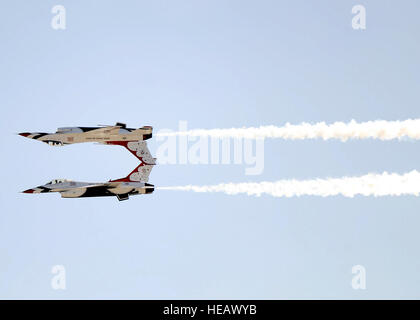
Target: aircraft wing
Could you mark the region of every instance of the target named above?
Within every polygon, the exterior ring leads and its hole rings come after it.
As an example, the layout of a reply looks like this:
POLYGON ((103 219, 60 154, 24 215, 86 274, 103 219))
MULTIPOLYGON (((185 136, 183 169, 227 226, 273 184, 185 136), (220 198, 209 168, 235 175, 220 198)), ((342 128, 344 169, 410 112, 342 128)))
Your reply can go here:
POLYGON ((59 188, 54 188, 51 190, 59 192, 63 192, 80 188, 87 188, 102 187, 106 185, 105 183, 92 183, 74 182, 70 182, 70 185, 65 187, 59 188))

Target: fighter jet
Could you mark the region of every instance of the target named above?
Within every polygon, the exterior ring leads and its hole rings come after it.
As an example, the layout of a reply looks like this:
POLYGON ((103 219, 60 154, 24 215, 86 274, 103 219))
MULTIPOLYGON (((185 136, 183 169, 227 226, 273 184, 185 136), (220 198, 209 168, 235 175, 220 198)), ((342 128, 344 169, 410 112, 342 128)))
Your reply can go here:
POLYGON ((74 198, 93 197, 116 196, 119 201, 128 200, 130 195, 145 194, 153 193, 154 189, 154 185, 147 183, 153 165, 142 163, 125 178, 110 181, 103 183, 78 182, 64 179, 56 179, 37 187, 23 191, 23 193, 42 193, 59 192, 62 198, 74 198))
POLYGON ((42 133, 38 132, 34 133, 26 132, 19 133, 19 135, 32 139, 38 140, 53 146, 62 146, 70 144, 88 142, 97 142, 102 143, 113 142, 136 141, 146 140, 151 138, 153 129, 151 126, 144 126, 141 128, 136 129, 132 128, 127 128, 126 124, 117 122, 114 126, 86 127, 68 127, 58 128, 55 133, 42 133))

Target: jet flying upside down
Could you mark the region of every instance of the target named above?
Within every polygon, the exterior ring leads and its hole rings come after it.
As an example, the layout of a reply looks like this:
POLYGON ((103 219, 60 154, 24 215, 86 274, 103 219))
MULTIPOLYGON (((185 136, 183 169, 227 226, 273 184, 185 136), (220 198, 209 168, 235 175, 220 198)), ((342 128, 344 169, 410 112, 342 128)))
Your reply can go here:
POLYGON ((25 132, 19 133, 19 135, 46 143, 52 146, 62 146, 70 144, 88 142, 94 142, 105 143, 111 141, 117 142, 120 141, 143 141, 151 138, 153 129, 151 126, 144 126, 141 128, 136 129, 132 128, 127 128, 126 124, 117 122, 115 126, 89 127, 68 127, 58 128, 55 133, 29 132, 25 132))

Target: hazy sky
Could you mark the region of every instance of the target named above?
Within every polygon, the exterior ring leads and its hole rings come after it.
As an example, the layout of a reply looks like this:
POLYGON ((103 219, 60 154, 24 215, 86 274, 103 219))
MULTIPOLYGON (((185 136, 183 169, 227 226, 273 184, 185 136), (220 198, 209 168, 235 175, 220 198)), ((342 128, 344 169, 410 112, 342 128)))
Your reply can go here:
MULTIPOLYGON (((129 201, 118 202, 116 198, 63 199, 57 194, 28 195, 19 192, 57 178, 97 182, 124 177, 137 165, 137 159, 121 147, 85 144, 56 148, 15 135, 22 131, 53 131, 60 126, 88 126, 125 122, 131 127, 153 125, 155 132, 164 128, 176 130, 180 120, 187 120, 189 128, 220 128, 323 121, 401 120, 419 117, 420 75, 420 26, 418 1, 332 1, 113 1, 8 1, 0 3, 0 103, 2 184, 0 222, 0 298, 175 298, 261 298, 419 298, 420 198, 406 196, 377 198, 312 197, 286 198, 235 196, 157 190, 152 195, 131 197, 129 201), (353 30, 351 8, 362 3, 367 9, 367 30, 353 30), (51 8, 58 3, 66 8, 66 30, 53 30, 51 8), (366 290, 352 290, 352 266, 361 264, 366 268, 366 290), (66 270, 66 290, 53 290, 51 267, 62 264, 66 270)), ((161 165, 154 168, 149 181, 157 186, 215 184, 223 182, 250 182, 349 176, 385 171, 403 173, 420 168, 420 152, 416 141, 298 141, 266 140, 264 170, 260 176, 245 175, 245 165, 161 165)), ((153 138, 149 145, 153 155, 160 144, 153 138)))

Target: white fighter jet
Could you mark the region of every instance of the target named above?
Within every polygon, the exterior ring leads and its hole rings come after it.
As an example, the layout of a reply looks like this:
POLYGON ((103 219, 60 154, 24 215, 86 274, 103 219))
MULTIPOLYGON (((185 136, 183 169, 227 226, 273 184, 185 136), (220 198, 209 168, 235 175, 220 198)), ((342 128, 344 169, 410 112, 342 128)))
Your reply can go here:
POLYGON ((144 126, 141 128, 136 129, 132 128, 127 128, 126 124, 117 122, 115 126, 85 127, 68 127, 58 128, 55 133, 29 132, 25 132, 19 133, 19 135, 47 143, 52 146, 62 146, 70 144, 88 142, 96 142, 103 143, 112 142, 141 141, 146 140, 151 138, 153 129, 151 126, 144 126))
POLYGON ((142 163, 125 178, 110 181, 103 183, 97 183, 79 182, 63 179, 56 179, 37 187, 23 191, 23 193, 42 193, 59 192, 62 198, 102 197, 107 196, 116 196, 120 201, 129 199, 129 195, 148 194, 153 193, 154 189, 154 185, 147 183, 153 165, 142 163))
POLYGON ((145 126, 139 129, 127 128, 125 124, 117 122, 115 126, 93 127, 76 127, 58 128, 57 133, 31 133, 27 132, 19 133, 19 135, 32 139, 38 140, 47 143, 52 146, 62 146, 70 144, 88 142, 95 142, 100 144, 115 145, 119 145, 124 147, 128 150, 141 161, 147 164, 155 164, 156 159, 152 157, 147 147, 147 143, 143 140, 151 139, 153 128, 150 126, 145 126))

